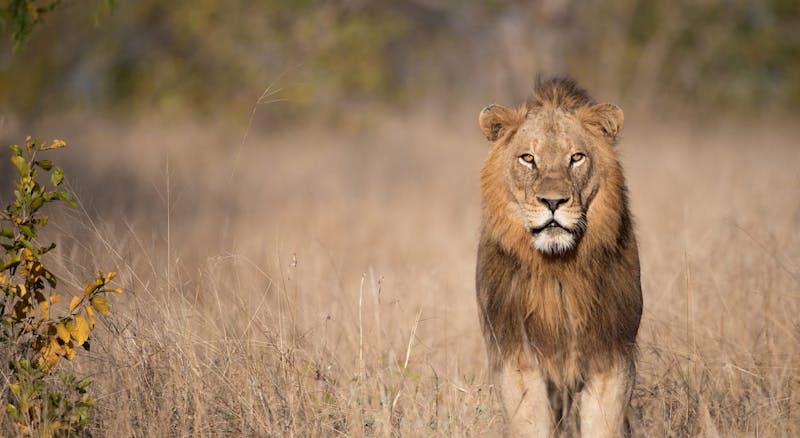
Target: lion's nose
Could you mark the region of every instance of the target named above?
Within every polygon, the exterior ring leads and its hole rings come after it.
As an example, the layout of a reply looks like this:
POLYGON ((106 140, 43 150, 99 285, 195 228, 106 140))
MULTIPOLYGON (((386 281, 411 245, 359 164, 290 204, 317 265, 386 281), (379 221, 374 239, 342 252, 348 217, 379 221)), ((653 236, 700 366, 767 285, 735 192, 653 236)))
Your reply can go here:
POLYGON ((558 207, 562 204, 566 203, 570 198, 548 198, 538 197, 537 200, 548 207, 551 212, 555 212, 558 207))

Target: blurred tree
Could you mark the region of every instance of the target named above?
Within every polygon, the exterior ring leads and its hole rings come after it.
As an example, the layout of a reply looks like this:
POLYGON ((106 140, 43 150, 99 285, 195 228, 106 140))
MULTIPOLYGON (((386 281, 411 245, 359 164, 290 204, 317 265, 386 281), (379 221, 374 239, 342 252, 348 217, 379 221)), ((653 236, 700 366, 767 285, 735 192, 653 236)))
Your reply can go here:
POLYGON ((34 0, 4 0, 0 5, 0 28, 5 33, 9 33, 13 42, 15 51, 26 42, 29 38, 34 26, 40 23, 45 14, 56 8, 61 2, 61 0, 53 0, 45 2, 34 0))
MULTIPOLYGON (((47 13, 52 11, 62 4, 63 0, 0 0, 0 32, 10 34, 14 50, 17 50, 26 44, 35 26, 41 23, 47 13)), ((114 6, 116 0, 100 0, 95 9, 95 19, 100 10, 100 6, 103 6, 110 11, 114 6)))

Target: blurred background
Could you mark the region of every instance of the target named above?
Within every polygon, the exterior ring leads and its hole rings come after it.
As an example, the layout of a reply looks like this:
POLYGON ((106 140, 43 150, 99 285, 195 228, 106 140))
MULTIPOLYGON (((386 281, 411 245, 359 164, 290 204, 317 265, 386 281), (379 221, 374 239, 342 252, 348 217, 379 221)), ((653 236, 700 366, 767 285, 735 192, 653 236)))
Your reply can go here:
MULTIPOLYGON (((797 111, 800 107, 800 6, 794 0, 608 1, 541 0, 537 1, 486 0, 465 2, 444 0, 230 1, 127 1, 99 0, 91 1, 5 1, 32 5, 42 10, 32 13, 22 45, 4 37, 0 59, 0 109, 28 120, 64 110, 101 111, 127 114, 184 113, 239 123, 264 89, 272 85, 271 99, 283 102, 259 110, 258 124, 281 124, 312 113, 328 119, 375 105, 409 108, 426 101, 451 102, 471 98, 519 99, 537 74, 568 73, 599 95, 659 109, 668 104, 692 108, 701 113, 781 111, 797 111)), ((17 24, 7 12, 3 22, 8 36, 17 24)))
MULTIPOLYGON (((90 427, 100 436, 236 435, 481 436, 500 434, 503 424, 487 373, 474 298, 474 263, 480 218, 477 176, 487 147, 476 124, 479 110, 492 102, 515 106, 528 96, 538 75, 569 74, 598 100, 619 104, 626 113, 619 151, 627 176, 639 238, 645 306, 640 336, 640 370, 632 408, 635 436, 800 436, 800 172, 800 2, 793 0, 539 0, 344 0, 312 1, 0 0, 0 144, 22 143, 26 135, 67 140, 68 148, 52 154, 80 199, 80 208, 57 210, 50 222, 60 278, 76 290, 98 270, 118 269, 125 294, 115 300, 86 361, 67 364, 90 374, 100 410, 90 427)), ((7 188, 13 172, 5 157, 0 164, 0 183, 7 188)))

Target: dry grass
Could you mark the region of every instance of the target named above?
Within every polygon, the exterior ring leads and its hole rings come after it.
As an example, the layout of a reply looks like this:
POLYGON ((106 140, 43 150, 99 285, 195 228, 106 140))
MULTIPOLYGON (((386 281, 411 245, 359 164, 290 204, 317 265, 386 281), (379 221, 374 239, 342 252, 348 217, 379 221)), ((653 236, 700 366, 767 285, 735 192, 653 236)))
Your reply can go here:
MULTIPOLYGON (((422 110, 416 114, 378 118, 375 128, 352 126, 334 131, 304 128, 280 135, 250 134, 246 144, 239 147, 240 134, 196 124, 166 126, 151 122, 125 126, 55 122, 37 132, 42 136, 64 136, 71 144, 66 171, 86 210, 61 214, 59 271, 68 284, 77 285, 97 268, 119 269, 126 294, 113 304, 113 316, 77 366, 92 377, 99 404, 94 429, 107 436, 241 435, 266 436, 481 436, 501 434, 502 422, 487 373, 474 300, 473 267, 479 217, 477 174, 485 149, 471 112, 451 114, 447 119, 422 110)), ((649 123, 630 116, 621 148, 631 189, 642 257, 645 310, 640 337, 640 374, 634 395, 635 431, 641 436, 800 436, 800 233, 800 157, 797 131, 775 125, 716 125, 712 128, 675 123, 649 123)))

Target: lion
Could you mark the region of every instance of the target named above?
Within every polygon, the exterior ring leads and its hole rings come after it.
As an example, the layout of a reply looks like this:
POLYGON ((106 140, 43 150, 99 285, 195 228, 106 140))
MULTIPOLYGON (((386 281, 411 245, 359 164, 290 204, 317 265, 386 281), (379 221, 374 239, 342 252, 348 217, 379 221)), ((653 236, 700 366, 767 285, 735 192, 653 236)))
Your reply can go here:
POLYGON ((622 168, 615 149, 624 118, 621 108, 609 103, 598 104, 576 82, 566 77, 537 82, 532 98, 517 109, 494 104, 480 111, 479 126, 491 145, 480 174, 483 214, 477 258, 476 290, 492 381, 498 390, 511 436, 548 436, 554 435, 617 436, 630 434, 626 413, 635 379, 636 338, 642 313, 642 300, 639 259, 622 168))

